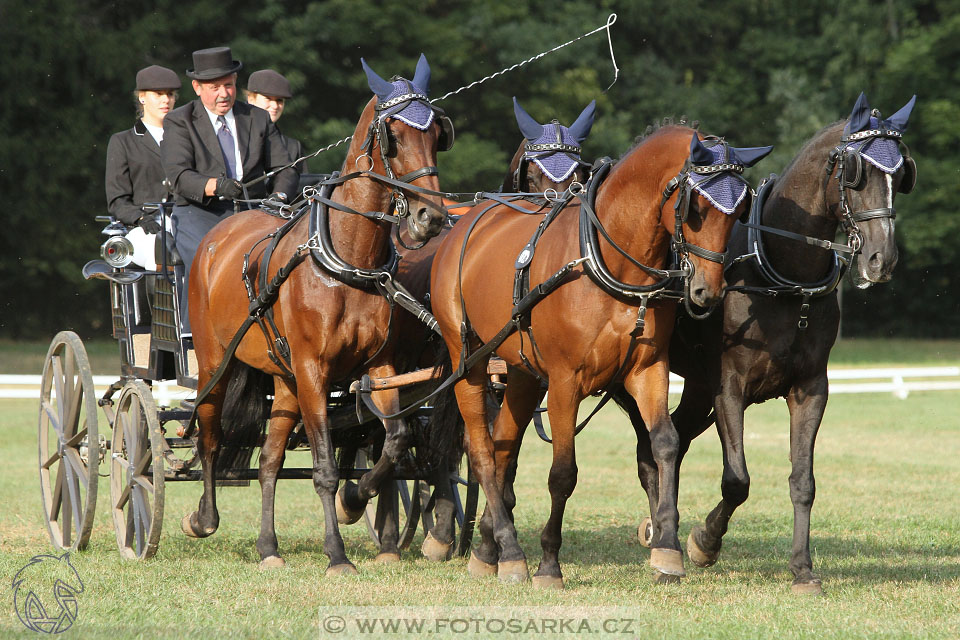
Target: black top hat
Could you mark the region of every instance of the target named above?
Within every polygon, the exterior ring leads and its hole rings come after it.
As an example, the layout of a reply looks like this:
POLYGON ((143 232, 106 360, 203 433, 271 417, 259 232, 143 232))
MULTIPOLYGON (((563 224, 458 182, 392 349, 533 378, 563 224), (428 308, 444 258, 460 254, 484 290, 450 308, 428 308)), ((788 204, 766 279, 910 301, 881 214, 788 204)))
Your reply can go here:
POLYGON ((229 47, 217 47, 195 51, 192 55, 195 69, 185 71, 187 76, 196 80, 210 80, 222 77, 236 72, 242 69, 242 63, 232 59, 232 54, 229 47))
POLYGON ((179 90, 181 87, 181 81, 175 72, 167 68, 157 65, 153 65, 140 70, 136 76, 136 91, 156 91, 179 90))
POLYGON ((265 69, 254 72, 250 75, 246 87, 248 91, 272 97, 277 97, 287 99, 292 98, 292 94, 289 82, 282 74, 270 69, 265 69))

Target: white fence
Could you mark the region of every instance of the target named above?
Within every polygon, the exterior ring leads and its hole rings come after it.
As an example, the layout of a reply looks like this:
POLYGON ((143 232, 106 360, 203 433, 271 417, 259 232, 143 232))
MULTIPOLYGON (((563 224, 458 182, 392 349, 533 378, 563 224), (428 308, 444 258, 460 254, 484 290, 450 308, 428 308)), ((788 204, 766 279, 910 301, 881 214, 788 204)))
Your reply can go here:
MULTIPOLYGON (((906 398, 911 391, 949 391, 960 390, 960 367, 925 367, 897 368, 875 369, 833 369, 828 371, 831 394, 844 393, 890 393, 900 398, 906 398)), ((41 375, 0 375, 0 398, 28 398, 39 399, 41 375)), ((194 392, 168 381, 154 383, 153 388, 154 397, 160 405, 168 405, 173 400, 191 397, 194 392)), ((93 376, 98 398, 117 378, 109 376, 93 376)), ((670 379, 670 393, 681 393, 683 386, 683 379, 671 374, 670 379)))

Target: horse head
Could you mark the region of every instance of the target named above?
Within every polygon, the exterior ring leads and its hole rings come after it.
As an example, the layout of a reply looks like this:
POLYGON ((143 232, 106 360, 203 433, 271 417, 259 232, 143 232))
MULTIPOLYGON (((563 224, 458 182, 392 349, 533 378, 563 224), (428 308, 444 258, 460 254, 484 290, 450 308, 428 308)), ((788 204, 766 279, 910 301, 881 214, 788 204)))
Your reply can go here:
MULTIPOLYGON (((412 81, 396 76, 387 81, 378 75, 361 59, 368 83, 375 96, 364 111, 358 131, 366 124, 368 131, 366 146, 357 155, 357 161, 365 155, 369 158, 371 171, 434 192, 440 191, 436 165, 437 152, 450 149, 453 142, 453 126, 449 118, 428 100, 430 68, 425 56, 421 54, 412 81)), ((392 188, 392 206, 395 213, 406 220, 409 235, 415 242, 423 242, 441 232, 446 216, 446 212, 438 195, 395 185, 392 188)))
POLYGON ((771 152, 772 146, 744 148, 731 147, 721 138, 708 137, 703 142, 695 131, 690 143, 688 160, 679 176, 678 194, 674 209, 663 213, 663 224, 674 231, 674 245, 687 269, 687 294, 690 301, 702 307, 711 307, 721 301, 725 285, 723 274, 725 250, 735 222, 747 215, 751 204, 752 192, 742 173, 744 168, 752 166, 771 152))
POLYGON ((844 127, 840 145, 834 149, 830 160, 836 163, 832 173, 839 184, 836 200, 838 213, 855 249, 859 248, 851 275, 858 289, 890 280, 898 259, 898 253, 894 238, 895 224, 894 200, 896 193, 910 193, 916 183, 916 164, 901 140, 916 100, 916 95, 902 108, 887 119, 883 118, 878 110, 870 108, 865 95, 861 92, 844 127))
POLYGON ((524 138, 511 163, 508 175, 508 183, 513 185, 512 191, 545 191, 549 188, 561 193, 574 181, 582 182, 585 178, 586 168, 580 157, 582 144, 589 134, 595 119, 596 100, 591 101, 570 127, 563 126, 556 120, 542 126, 528 114, 514 97, 514 110, 517 123, 524 138))

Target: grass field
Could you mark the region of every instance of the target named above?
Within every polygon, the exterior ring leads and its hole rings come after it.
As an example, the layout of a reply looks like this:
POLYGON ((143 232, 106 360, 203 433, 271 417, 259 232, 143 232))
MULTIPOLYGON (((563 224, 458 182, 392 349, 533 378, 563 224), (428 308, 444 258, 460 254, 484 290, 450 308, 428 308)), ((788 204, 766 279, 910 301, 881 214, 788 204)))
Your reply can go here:
MULTIPOLYGON (((308 481, 281 481, 278 491, 277 529, 287 569, 259 572, 254 544, 259 524, 258 487, 220 489, 221 528, 211 539, 191 540, 179 533, 179 517, 195 508, 201 487, 192 483, 168 484, 164 528, 157 557, 141 564, 120 559, 107 509, 109 483, 101 480, 98 514, 89 549, 71 558, 85 584, 75 625, 62 637, 105 638, 318 637, 320 607, 378 606, 440 607, 483 606, 489 617, 518 606, 549 607, 540 611, 573 613, 595 607, 618 607, 619 617, 634 620, 631 633, 593 637, 691 638, 960 638, 960 424, 956 392, 913 393, 904 401, 888 395, 838 395, 831 400, 819 438, 816 463, 818 496, 813 512, 812 545, 815 567, 825 582, 823 598, 793 596, 788 568, 793 516, 786 479, 789 472, 786 408, 783 402, 770 402, 747 411, 746 448, 753 483, 749 500, 735 515, 718 565, 702 571, 687 563, 688 575, 681 585, 657 586, 650 581, 649 552, 636 542, 635 530, 647 504, 634 471, 632 430, 616 409, 605 409, 578 439, 579 484, 566 509, 562 558, 567 590, 556 592, 468 577, 463 560, 431 565, 411 549, 399 565, 376 565, 377 551, 361 523, 343 529, 348 552, 360 571, 359 577, 326 578, 320 503, 308 481)), ((32 401, 0 400, 0 503, 0 573, 8 582, 32 555, 51 552, 41 513, 36 467, 36 406, 32 401)), ((551 450, 530 432, 522 452, 518 488, 517 528, 533 571, 540 557, 539 534, 550 506, 545 484, 551 450)), ((719 497, 720 451, 716 436, 710 431, 694 443, 683 468, 680 500, 682 537, 707 514, 719 497)), ((0 637, 34 637, 17 620, 9 590, 0 617, 0 637)))

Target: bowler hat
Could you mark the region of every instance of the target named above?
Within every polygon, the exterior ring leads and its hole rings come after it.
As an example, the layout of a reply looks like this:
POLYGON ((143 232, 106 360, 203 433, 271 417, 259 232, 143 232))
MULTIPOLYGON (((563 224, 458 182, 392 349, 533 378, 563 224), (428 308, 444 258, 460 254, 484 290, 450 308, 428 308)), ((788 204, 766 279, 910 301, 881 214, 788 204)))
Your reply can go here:
POLYGON ((195 69, 185 71, 187 76, 196 80, 210 80, 222 77, 236 72, 242 69, 242 62, 232 59, 232 54, 229 47, 217 47, 195 51, 192 55, 195 69))
POLYGON ((175 72, 167 68, 157 65, 153 65, 140 70, 136 76, 136 91, 156 91, 179 90, 181 87, 181 81, 175 72))
POLYGON ((289 81, 282 74, 270 69, 265 69, 254 72, 250 75, 246 87, 248 91, 272 97, 276 97, 288 99, 292 98, 292 94, 289 81))

